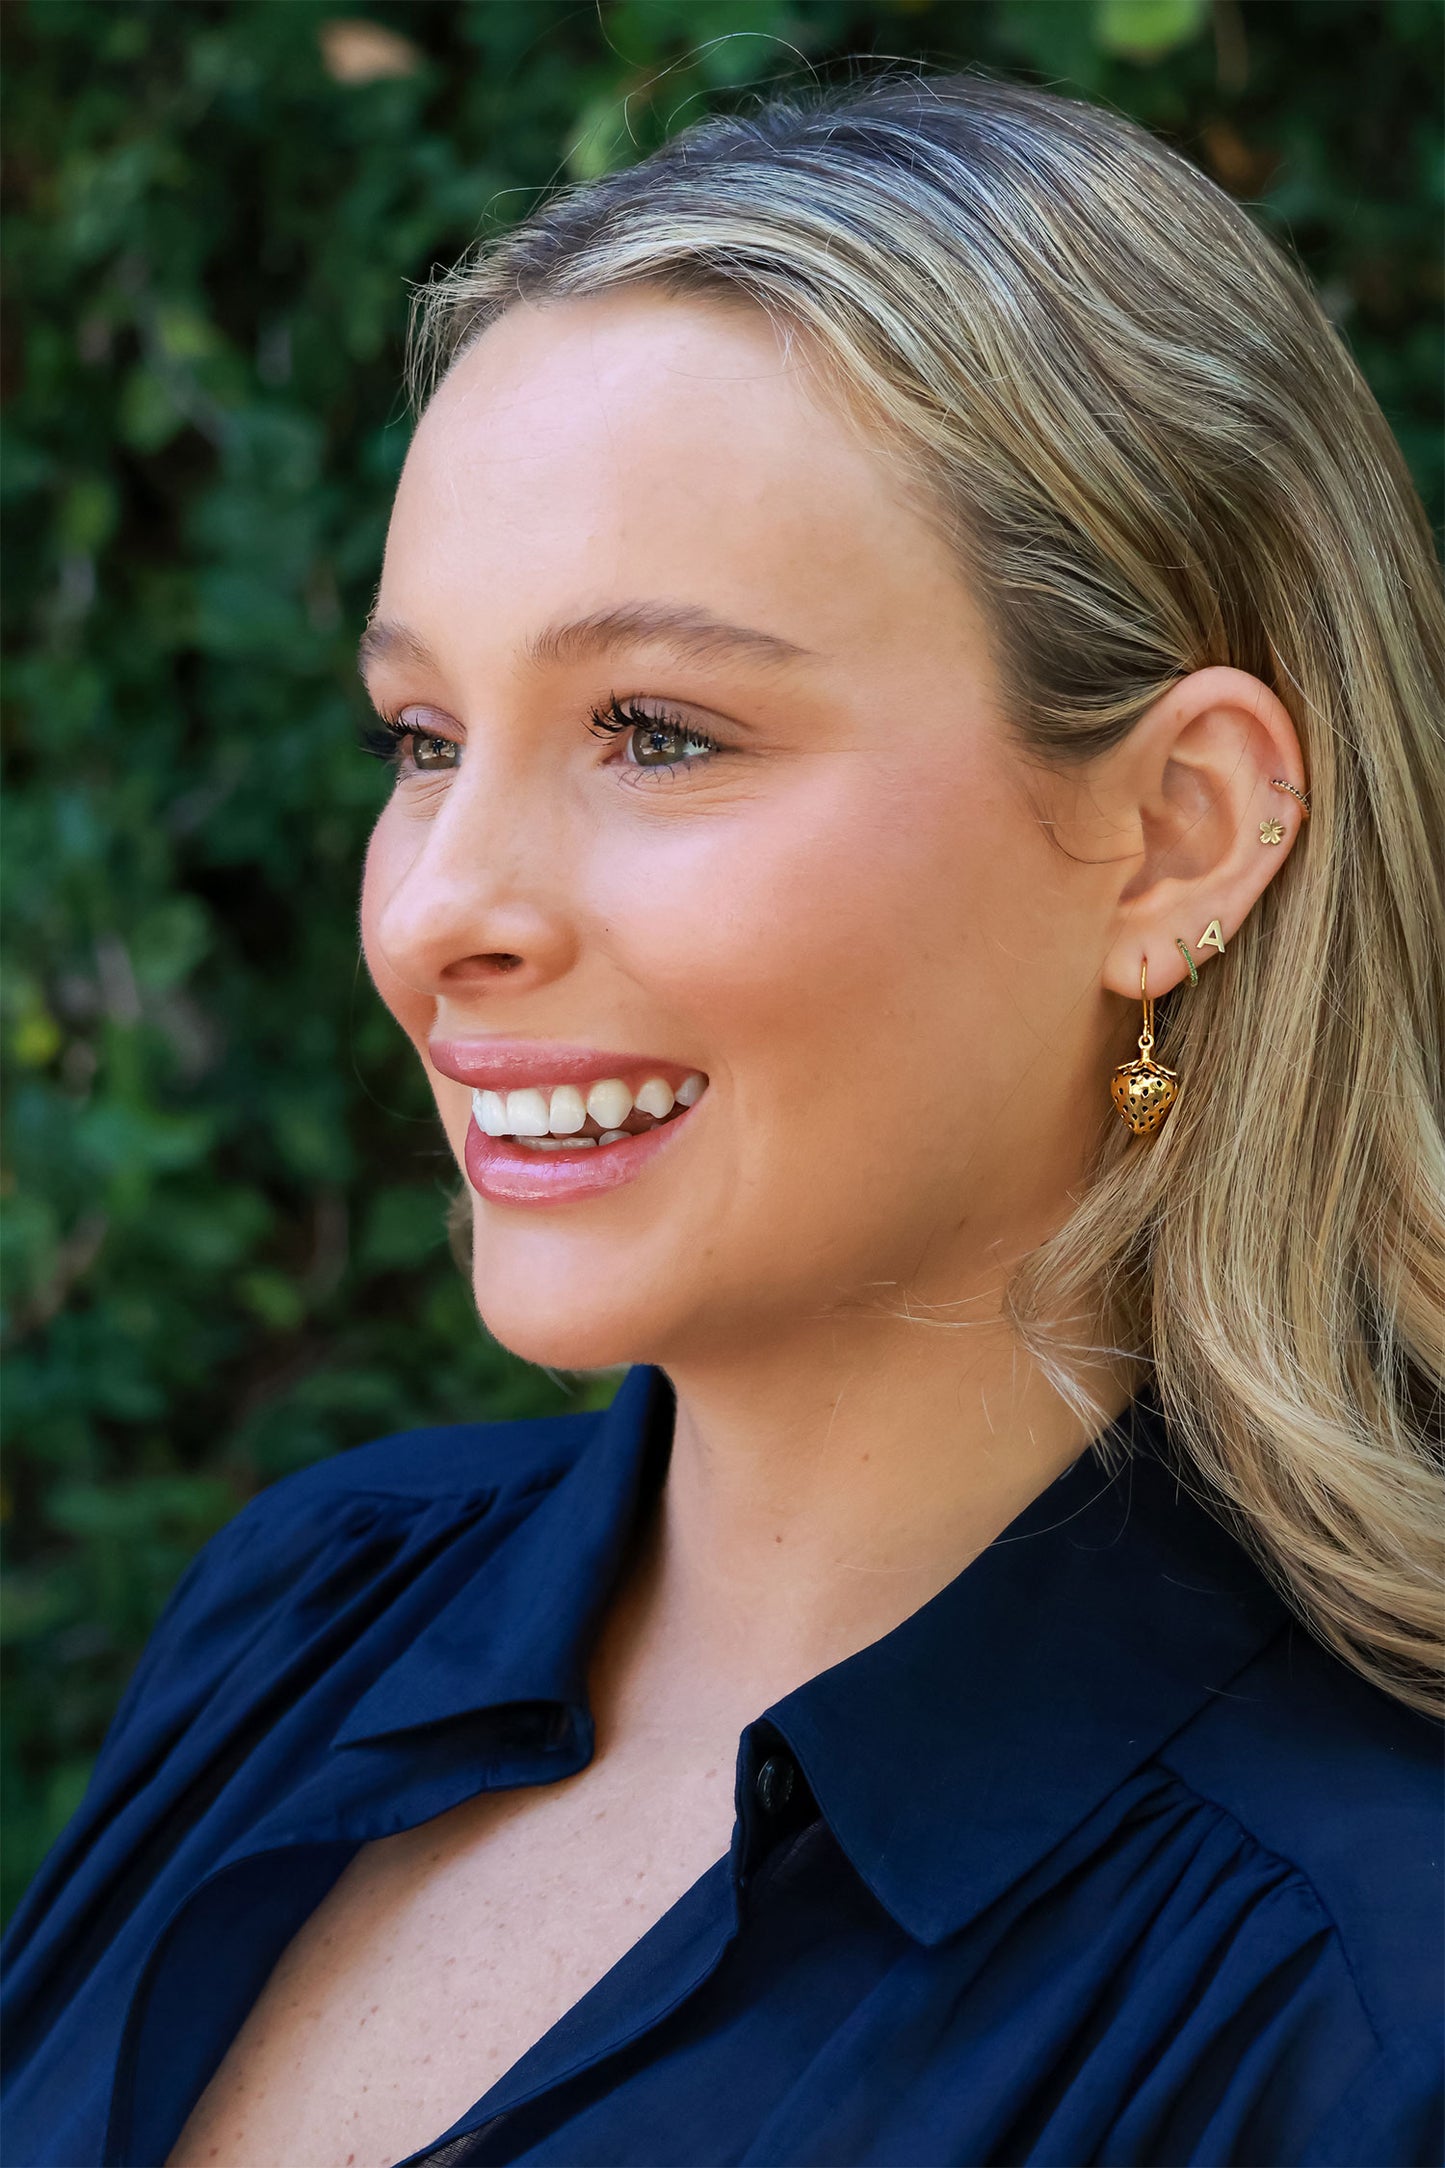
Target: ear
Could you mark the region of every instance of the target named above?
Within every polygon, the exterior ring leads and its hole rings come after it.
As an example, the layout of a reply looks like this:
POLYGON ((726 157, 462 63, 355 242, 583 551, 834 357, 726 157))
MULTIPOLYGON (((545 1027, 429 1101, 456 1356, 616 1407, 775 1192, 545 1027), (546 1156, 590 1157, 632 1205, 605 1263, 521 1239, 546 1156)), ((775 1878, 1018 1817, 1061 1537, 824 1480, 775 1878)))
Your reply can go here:
POLYGON ((1188 964, 1176 941, 1184 939, 1199 970, 1218 958, 1215 947, 1201 948, 1200 937, 1217 919, 1226 945, 1289 855, 1306 816, 1298 800, 1272 783, 1281 777, 1303 792, 1308 787, 1299 743, 1291 718, 1278 697, 1255 676, 1221 665, 1195 672, 1170 687, 1098 766, 1090 792, 1126 845, 1119 861, 1122 874, 1102 976, 1105 989, 1138 999, 1142 959, 1147 958, 1147 986, 1152 999, 1188 978, 1188 964), (1261 840, 1261 825, 1273 821, 1284 831, 1278 844, 1261 840))

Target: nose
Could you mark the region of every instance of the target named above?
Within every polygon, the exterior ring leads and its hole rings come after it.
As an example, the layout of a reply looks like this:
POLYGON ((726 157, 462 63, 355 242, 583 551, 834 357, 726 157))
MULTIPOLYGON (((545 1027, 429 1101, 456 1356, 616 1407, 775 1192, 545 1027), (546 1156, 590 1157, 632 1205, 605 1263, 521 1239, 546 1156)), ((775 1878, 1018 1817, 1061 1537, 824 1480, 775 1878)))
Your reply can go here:
POLYGON ((516 789, 481 788, 482 778, 473 770, 464 789, 458 777, 438 814, 417 818, 394 800, 378 822, 367 854, 362 911, 363 942, 377 988, 393 1011, 447 998, 478 998, 500 989, 516 995, 545 985, 570 969, 577 954, 577 931, 566 871, 571 859, 557 821, 542 811, 537 819, 516 789))

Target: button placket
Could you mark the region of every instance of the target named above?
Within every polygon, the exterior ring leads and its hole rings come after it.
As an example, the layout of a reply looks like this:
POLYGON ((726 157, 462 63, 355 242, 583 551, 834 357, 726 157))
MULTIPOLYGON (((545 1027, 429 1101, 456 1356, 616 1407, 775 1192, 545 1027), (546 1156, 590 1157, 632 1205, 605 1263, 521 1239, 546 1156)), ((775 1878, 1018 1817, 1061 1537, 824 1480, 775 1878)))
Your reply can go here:
POLYGON ((766 1721, 744 1736, 738 1772, 737 1813, 733 1850, 735 1885, 740 1895, 751 1893, 767 1866, 818 1811, 805 1777, 789 1745, 766 1721))

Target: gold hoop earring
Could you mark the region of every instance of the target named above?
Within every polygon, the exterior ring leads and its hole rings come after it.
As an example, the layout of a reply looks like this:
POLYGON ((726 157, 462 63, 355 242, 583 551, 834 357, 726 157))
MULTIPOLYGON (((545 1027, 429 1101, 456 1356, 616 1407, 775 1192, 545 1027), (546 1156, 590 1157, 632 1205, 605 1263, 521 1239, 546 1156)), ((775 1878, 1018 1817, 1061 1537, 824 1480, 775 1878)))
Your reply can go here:
POLYGON ((1153 1003, 1147 993, 1147 956, 1141 959, 1141 1000, 1143 1004, 1143 1027, 1138 1042, 1141 1057, 1114 1070, 1110 1087, 1113 1104, 1134 1135, 1148 1134, 1159 1128, 1177 1096, 1177 1072, 1163 1067, 1151 1058, 1153 1043, 1153 1003))

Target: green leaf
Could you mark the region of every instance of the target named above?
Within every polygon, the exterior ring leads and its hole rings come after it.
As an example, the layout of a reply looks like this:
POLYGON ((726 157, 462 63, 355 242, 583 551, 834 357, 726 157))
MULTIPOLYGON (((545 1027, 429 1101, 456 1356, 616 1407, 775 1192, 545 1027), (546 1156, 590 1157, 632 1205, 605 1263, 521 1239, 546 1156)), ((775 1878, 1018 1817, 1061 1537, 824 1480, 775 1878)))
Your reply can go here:
POLYGON ((129 944, 138 985, 157 992, 175 986, 191 975, 212 944, 211 916, 195 897, 179 895, 164 898, 143 914, 129 944))
POLYGON ((565 147, 564 162, 568 176, 575 181, 594 180, 627 163, 634 153, 628 126, 628 114, 621 94, 610 90, 589 100, 580 111, 565 147))
POLYGON ((1045 75, 1084 89, 1094 84, 1101 74, 1101 61, 1092 18, 1085 0, 1001 0, 999 22, 1001 40, 1010 57, 1020 56, 1045 75))
POLYGON ((169 382, 146 363, 131 370, 122 390, 118 414, 119 433, 123 443, 141 454, 154 454, 170 442, 187 424, 188 416, 176 402, 169 382))
POLYGON ((1207 22, 1206 0, 1095 0, 1094 33, 1100 46, 1107 51, 1138 62, 1153 62, 1199 35, 1207 22))
POLYGON ((446 1200, 432 1186, 383 1188, 372 1198, 360 1251, 360 1263, 378 1270, 413 1269, 445 1247, 446 1200))
POLYGON ((304 1319, 306 1307, 304 1296, 298 1286, 279 1272, 265 1269, 258 1269, 241 1275, 236 1282, 236 1294, 253 1314, 269 1327, 285 1332, 293 1331, 304 1319))
POLYGON ((169 1172, 195 1166, 209 1149, 214 1133, 214 1122, 199 1112, 179 1113, 107 1099, 86 1109, 76 1122, 77 1139, 88 1162, 100 1172, 128 1173, 132 1171, 169 1172))
POLYGON ((101 548, 111 535, 119 515, 119 498, 113 482, 97 474, 74 482, 62 501, 57 518, 57 534, 63 548, 72 552, 92 554, 101 548))

